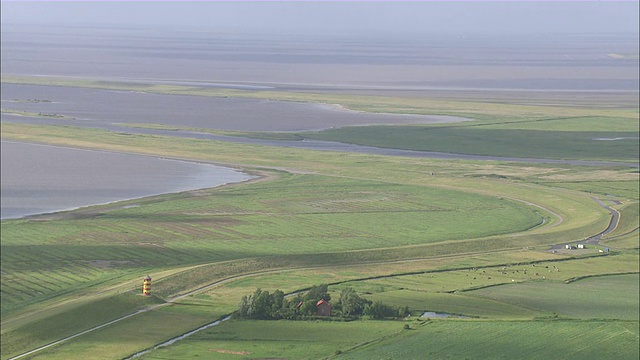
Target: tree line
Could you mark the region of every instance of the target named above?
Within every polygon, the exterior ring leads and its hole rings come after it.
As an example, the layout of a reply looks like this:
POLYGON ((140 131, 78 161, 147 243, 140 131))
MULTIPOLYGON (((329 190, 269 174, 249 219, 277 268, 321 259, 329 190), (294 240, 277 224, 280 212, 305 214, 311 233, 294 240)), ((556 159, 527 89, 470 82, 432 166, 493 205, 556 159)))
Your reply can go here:
MULTIPOLYGON (((328 292, 328 284, 315 285, 305 293, 298 293, 288 297, 280 290, 276 290, 272 293, 257 288, 253 294, 241 298, 238 309, 234 315, 238 318, 264 320, 288 319, 293 320, 315 317, 317 312, 317 303, 321 300, 331 302, 331 296, 328 292)), ((365 315, 374 319, 401 318, 409 314, 408 307, 397 307, 384 304, 380 302, 373 302, 358 295, 352 287, 346 287, 341 291, 339 300, 332 305, 332 317, 352 319, 365 315)))

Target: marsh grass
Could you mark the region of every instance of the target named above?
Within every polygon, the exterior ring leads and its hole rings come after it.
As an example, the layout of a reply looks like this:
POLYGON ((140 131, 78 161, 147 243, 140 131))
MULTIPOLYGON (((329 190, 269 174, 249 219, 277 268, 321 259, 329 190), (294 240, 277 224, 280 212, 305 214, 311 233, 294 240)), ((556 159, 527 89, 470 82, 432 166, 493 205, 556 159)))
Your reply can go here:
MULTIPOLYGON (((638 131, 629 130, 624 132, 602 131, 565 131, 533 129, 523 129, 501 126, 450 126, 446 127, 418 126, 387 126, 348 127, 304 134, 308 138, 387 148, 494 156, 524 158, 569 159, 627 161, 637 161, 638 131), (607 141, 597 139, 621 139, 607 141)), ((633 125, 637 127, 637 122, 633 125)))
POLYGON ((1 81, 5 83, 79 87, 84 88, 136 91, 163 94, 222 97, 234 97, 331 104, 338 104, 350 110, 380 113, 423 114, 466 116, 482 121, 495 122, 495 119, 511 120, 519 118, 578 117, 624 117, 637 120, 637 96, 621 97, 603 100, 598 98, 586 100, 574 97, 564 99, 555 96, 541 103, 527 98, 527 94, 512 99, 501 97, 492 98, 483 92, 478 96, 467 96, 460 99, 452 99, 450 94, 444 97, 380 96, 368 95, 275 91, 259 91, 175 85, 134 83, 111 81, 98 81, 90 79, 23 76, 3 74, 1 81))

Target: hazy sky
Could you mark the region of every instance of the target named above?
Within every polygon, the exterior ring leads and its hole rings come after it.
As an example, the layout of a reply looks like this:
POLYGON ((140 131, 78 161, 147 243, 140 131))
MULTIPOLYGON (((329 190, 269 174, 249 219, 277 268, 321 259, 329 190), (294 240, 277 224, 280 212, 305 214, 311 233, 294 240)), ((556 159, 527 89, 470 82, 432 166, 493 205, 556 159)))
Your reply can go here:
POLYGON ((462 33, 469 34, 488 33, 492 34, 553 33, 638 33, 639 11, 638 1, 569 1, 565 2, 547 1, 499 1, 495 2, 477 1, 429 1, 397 2, 363 1, 351 2, 333 1, 315 2, 311 1, 237 2, 202 1, 194 2, 171 2, 145 1, 141 2, 117 1, 92 2, 86 1, 65 2, 59 1, 6 1, 2 0, 2 23, 7 24, 83 24, 150 27, 161 26, 187 30, 194 29, 217 31, 250 31, 303 34, 343 33, 422 34, 462 33))

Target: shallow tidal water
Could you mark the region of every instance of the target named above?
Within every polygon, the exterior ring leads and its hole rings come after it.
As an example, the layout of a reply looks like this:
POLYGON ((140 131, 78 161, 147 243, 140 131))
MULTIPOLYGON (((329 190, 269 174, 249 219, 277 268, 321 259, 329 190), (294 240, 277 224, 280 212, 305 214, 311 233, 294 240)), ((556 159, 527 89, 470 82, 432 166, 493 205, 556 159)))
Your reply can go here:
POLYGON ((52 146, 1 141, 1 219, 19 218, 30 215, 54 212, 92 205, 167 193, 172 193, 217 186, 225 184, 250 180, 252 176, 233 169, 212 165, 135 155, 76 149, 52 146))

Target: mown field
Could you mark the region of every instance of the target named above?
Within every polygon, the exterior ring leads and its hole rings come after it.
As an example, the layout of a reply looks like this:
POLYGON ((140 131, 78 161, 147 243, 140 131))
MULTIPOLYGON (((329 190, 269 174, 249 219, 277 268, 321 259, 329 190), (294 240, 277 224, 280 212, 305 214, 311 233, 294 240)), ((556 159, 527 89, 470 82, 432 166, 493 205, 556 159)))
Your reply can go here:
POLYGON ((447 359, 451 358, 472 359, 547 359, 551 358, 574 359, 600 359, 605 358, 628 359, 637 359, 638 345, 638 337, 637 322, 563 321, 537 321, 515 322, 489 321, 452 321, 437 320, 428 323, 418 329, 405 332, 400 335, 337 357, 339 359, 447 359))
POLYGON ((443 359, 453 358, 482 359, 542 359, 549 358, 580 359, 599 359, 603 358, 630 359, 637 358, 637 322, 571 321, 537 321, 439 320, 404 322, 369 321, 344 323, 308 322, 287 323, 282 321, 274 322, 242 322, 232 321, 219 327, 212 328, 169 348, 159 349, 140 358, 151 359, 213 357, 217 359, 262 358, 317 359, 422 359, 426 358, 443 359), (409 330, 402 330, 405 323, 411 324, 409 330), (609 346, 614 341, 618 347, 609 346))
MULTIPOLYGON (((376 358, 532 358, 566 354, 565 358, 638 358, 638 322, 638 170, 625 166, 596 167, 487 161, 451 161, 326 152, 145 135, 126 135, 85 128, 22 125, 2 122, 2 139, 178 158, 230 165, 261 175, 261 180, 225 187, 141 199, 1 223, 2 360, 103 323, 154 306, 160 306, 34 354, 28 358, 58 359, 123 358, 220 318, 236 309, 240 297, 259 288, 294 292, 327 282, 334 298, 348 285, 369 299, 411 308, 410 320, 337 322, 260 322, 231 320, 169 347, 150 352, 143 358, 376 358), (603 242, 584 251, 552 253, 549 245, 580 242, 606 229, 612 216, 593 199, 599 199, 621 213, 619 225, 603 242), (470 319, 414 320, 424 310, 466 315, 470 319), (140 297, 141 278, 149 273, 153 278, 153 298, 140 297), (611 252, 599 253, 607 245, 611 252)), ((554 143, 559 157, 637 162, 632 142, 604 141, 600 152, 581 151, 580 137, 601 136, 609 130, 627 136, 637 130, 637 109, 623 105, 613 108, 584 105, 573 107, 474 102, 435 100, 258 92, 138 85, 145 91, 202 96, 243 96, 337 103, 359 110, 475 116, 477 126, 432 127, 422 132, 440 132, 442 146, 464 137, 486 141, 517 133, 515 144, 492 144, 488 151, 507 157, 539 147, 538 157, 554 150, 548 136, 559 136, 554 143), (533 141, 529 132, 549 132, 533 141), (580 132, 569 131, 581 123, 580 132)), ((131 85, 74 80, 68 86, 129 89, 131 85)), ((474 152, 490 145, 468 141, 455 146, 474 152)), ((405 140, 404 145, 424 143, 423 137, 405 140)), ((410 127, 397 127, 398 142, 410 127)), ((357 142, 361 134, 351 133, 349 142, 357 142)), ((382 128, 352 129, 379 132, 382 128)))
POLYGON ((569 283, 548 283, 530 282, 519 284, 499 286, 471 291, 471 295, 503 301, 509 303, 517 303, 524 307, 535 309, 545 309, 559 315, 574 318, 589 318, 634 320, 639 318, 638 298, 639 294, 639 278, 637 274, 608 276, 588 278, 569 283))
MULTIPOLYGON (((587 318, 633 320, 638 318, 638 274, 592 277, 566 284, 568 268, 576 271, 578 267, 603 266, 616 262, 621 259, 609 259, 602 261, 593 259, 592 261, 560 262, 549 262, 536 265, 542 270, 536 270, 534 264, 520 267, 519 274, 511 267, 486 268, 478 271, 466 270, 443 273, 396 277, 380 280, 354 283, 354 287, 368 293, 368 298, 399 306, 404 303, 419 314, 426 311, 447 313, 482 318, 526 318, 548 316, 582 319, 587 318), (534 272, 523 276, 524 267, 543 275, 538 275, 534 272), (559 274, 559 267, 564 275, 559 274)), ((625 268, 606 268, 607 273, 618 273, 625 268)), ((628 258, 627 268, 631 271, 633 258, 628 258)), ((599 272, 592 269, 589 273, 598 275, 606 270, 602 268, 599 272)))

